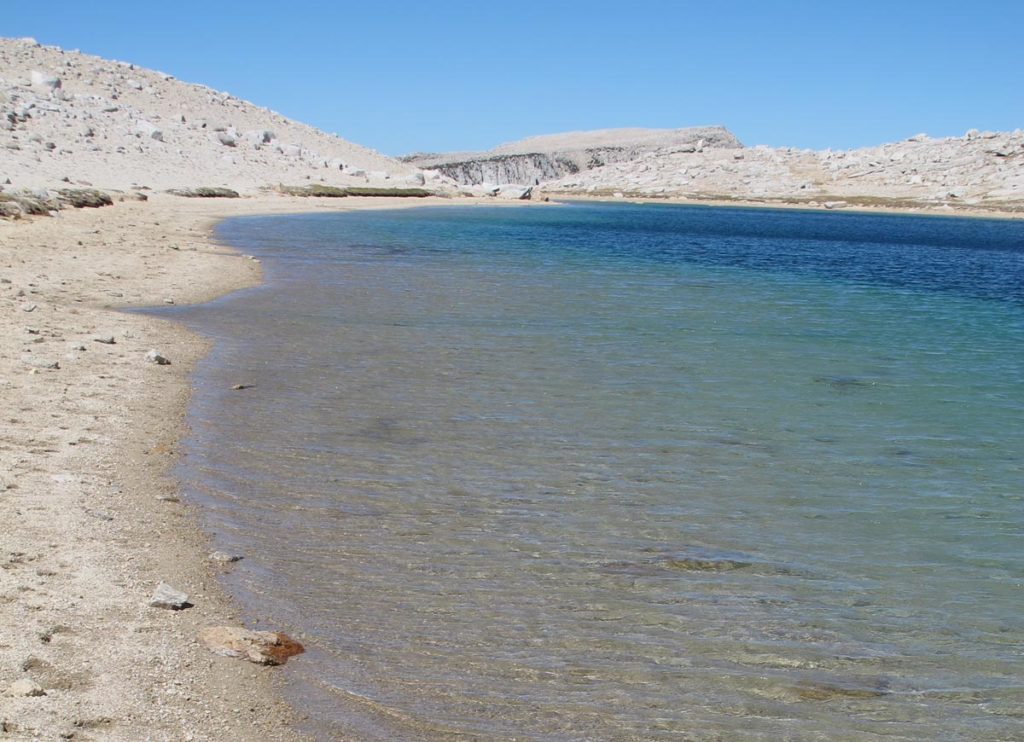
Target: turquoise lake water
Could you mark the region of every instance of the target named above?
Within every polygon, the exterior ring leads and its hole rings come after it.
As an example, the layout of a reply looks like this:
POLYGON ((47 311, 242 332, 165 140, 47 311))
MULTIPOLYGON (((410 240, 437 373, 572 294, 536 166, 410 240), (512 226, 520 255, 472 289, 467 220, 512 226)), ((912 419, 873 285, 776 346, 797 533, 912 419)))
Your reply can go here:
POLYGON ((310 650, 288 665, 289 693, 318 737, 386 740, 1021 739, 1024 728, 1024 222, 618 204, 512 208, 460 207, 234 219, 219 225, 219 238, 265 260, 266 284, 202 306, 165 311, 216 339, 214 352, 199 366, 181 477, 220 547, 247 555, 225 580, 254 627, 287 629, 310 650))

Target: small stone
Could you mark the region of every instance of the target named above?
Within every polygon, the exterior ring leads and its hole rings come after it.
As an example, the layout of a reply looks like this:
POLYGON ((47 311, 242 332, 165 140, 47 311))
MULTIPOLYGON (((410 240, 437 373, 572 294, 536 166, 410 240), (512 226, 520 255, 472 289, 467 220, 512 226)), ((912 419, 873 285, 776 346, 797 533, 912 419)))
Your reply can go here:
POLYGON ((171 361, 167 358, 155 350, 150 350, 146 355, 146 359, 150 362, 159 365, 170 365, 171 361))
POLYGON ((208 556, 211 560, 223 563, 234 563, 242 560, 244 556, 217 550, 208 556))
POLYGON ((232 390, 243 390, 252 388, 256 385, 252 384, 248 384, 240 383, 241 384, 236 384, 231 387, 232 390))
POLYGON ((29 366, 34 370, 38 369, 49 370, 56 370, 60 369, 59 361, 45 358, 38 358, 30 354, 24 354, 21 359, 23 363, 29 366))
POLYGON ((159 501, 173 503, 177 503, 181 501, 177 496, 173 495, 159 495, 155 498, 159 501))
POLYGON ((92 338, 94 341, 99 343, 112 345, 116 344, 116 340, 114 336, 100 336, 92 338))
POLYGON ((291 657, 304 652, 305 647, 282 632, 252 631, 237 627, 220 626, 203 629, 199 635, 201 642, 213 653, 225 656, 246 659, 251 662, 264 665, 282 665, 291 657))
POLYGON ((29 313, 34 311, 37 309, 37 305, 33 303, 26 303, 21 306, 21 311, 29 313))
POLYGON ((46 695, 45 691, 42 687, 32 680, 28 678, 22 678, 12 683, 6 690, 6 695, 13 697, 37 697, 46 695))
POLYGON ((151 607, 173 610, 180 610, 189 606, 187 594, 178 591, 166 583, 160 582, 156 588, 149 602, 151 607))

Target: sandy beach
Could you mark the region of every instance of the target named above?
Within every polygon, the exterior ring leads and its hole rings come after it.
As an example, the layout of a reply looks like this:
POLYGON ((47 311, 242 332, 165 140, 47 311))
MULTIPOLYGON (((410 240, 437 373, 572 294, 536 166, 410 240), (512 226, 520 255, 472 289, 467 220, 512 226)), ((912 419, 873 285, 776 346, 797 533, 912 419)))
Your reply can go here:
POLYGON ((419 206, 451 202, 444 199, 292 199, 281 197, 209 200, 155 196, 148 202, 125 202, 104 209, 64 210, 57 217, 0 222, 0 373, 4 404, 0 488, 4 506, 0 583, 0 690, 0 718, 6 738, 150 740, 296 739, 295 718, 273 691, 280 671, 209 653, 196 637, 207 626, 239 625, 237 609, 218 588, 217 572, 230 568, 208 558, 211 548, 192 507, 182 500, 169 470, 175 462, 190 390, 189 372, 209 343, 176 324, 119 308, 198 302, 259 282, 260 264, 211 241, 211 228, 220 218, 242 214, 419 206), (151 594, 161 580, 188 594, 192 607, 178 612, 148 606, 151 594), (155 349, 172 363, 160 366, 146 359, 155 349))

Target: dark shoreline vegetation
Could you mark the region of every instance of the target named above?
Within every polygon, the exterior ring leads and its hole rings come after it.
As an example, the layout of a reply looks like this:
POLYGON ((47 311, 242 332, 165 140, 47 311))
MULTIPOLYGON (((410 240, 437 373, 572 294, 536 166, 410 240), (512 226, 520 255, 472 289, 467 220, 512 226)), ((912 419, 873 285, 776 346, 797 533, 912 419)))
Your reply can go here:
POLYGON ((399 197, 422 198, 437 195, 431 191, 420 188, 393 188, 371 187, 337 187, 318 184, 305 186, 279 186, 277 190, 281 193, 289 196, 308 197, 340 198, 349 197, 399 197))

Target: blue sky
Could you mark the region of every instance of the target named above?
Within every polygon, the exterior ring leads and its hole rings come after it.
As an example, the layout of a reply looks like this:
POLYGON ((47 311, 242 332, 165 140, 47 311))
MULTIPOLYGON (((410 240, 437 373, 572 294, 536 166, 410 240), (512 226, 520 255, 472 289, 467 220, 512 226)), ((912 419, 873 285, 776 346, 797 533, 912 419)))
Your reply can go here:
POLYGON ((958 135, 970 128, 1008 130, 1024 126, 1024 43, 1024 2, 783 2, 634 0, 630 2, 431 0, 346 1, 146 2, 48 0, 44 3, 13 2, 0 13, 0 36, 33 36, 43 43, 133 62, 223 90, 389 154, 484 148, 530 135, 619 126, 668 127, 725 124, 745 143, 818 148, 845 148, 891 141, 923 132, 936 136, 958 135))

